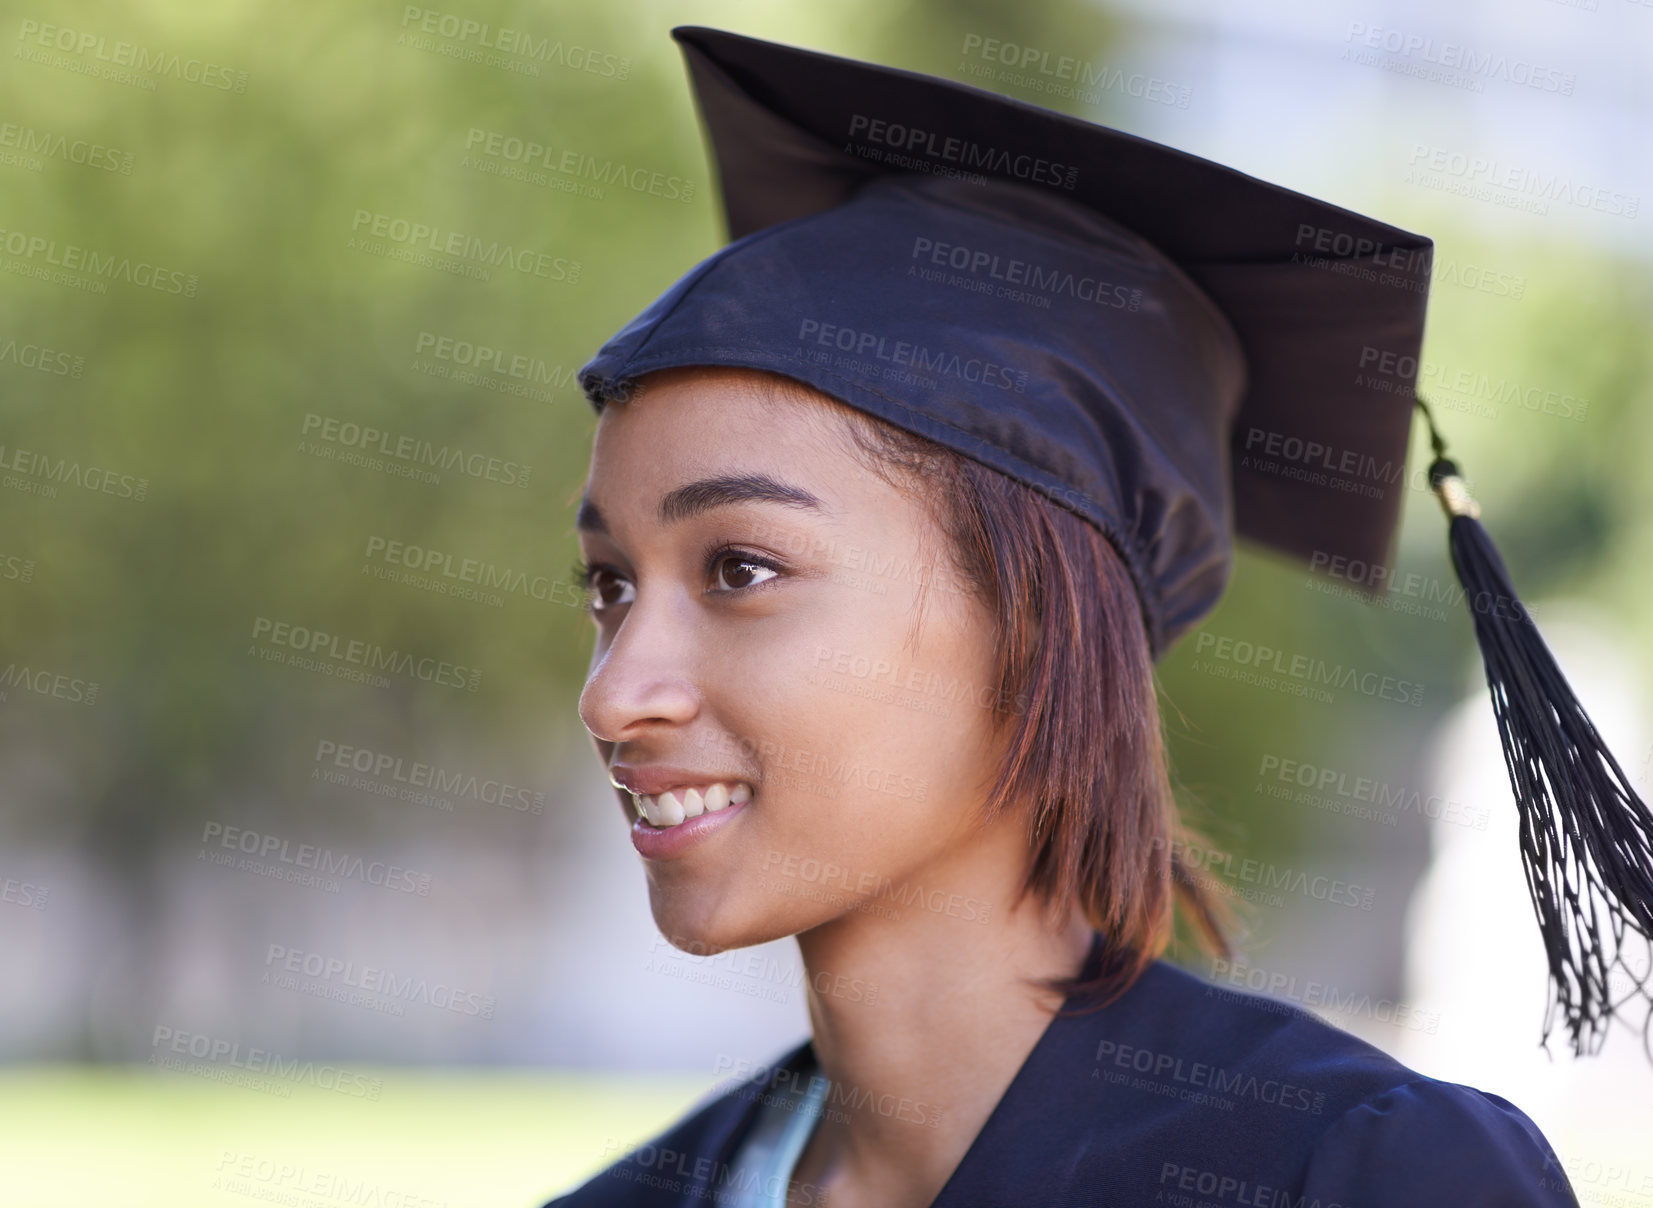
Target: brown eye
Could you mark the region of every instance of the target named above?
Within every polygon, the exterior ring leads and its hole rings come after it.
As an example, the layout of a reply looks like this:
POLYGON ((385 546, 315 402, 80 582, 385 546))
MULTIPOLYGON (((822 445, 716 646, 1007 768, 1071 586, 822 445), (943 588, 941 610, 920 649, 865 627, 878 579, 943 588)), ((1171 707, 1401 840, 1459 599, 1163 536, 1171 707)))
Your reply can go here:
POLYGON ((593 585, 597 597, 598 607, 609 608, 632 602, 635 595, 635 588, 629 581, 608 571, 599 571, 593 585))
POLYGON ((593 612, 600 612, 632 602, 635 595, 635 586, 628 580, 606 567, 595 566, 582 570, 580 576, 587 592, 587 610, 593 612))
POLYGON ((747 555, 723 554, 714 560, 714 585, 718 590, 736 591, 759 584, 777 576, 779 571, 765 562, 747 555))

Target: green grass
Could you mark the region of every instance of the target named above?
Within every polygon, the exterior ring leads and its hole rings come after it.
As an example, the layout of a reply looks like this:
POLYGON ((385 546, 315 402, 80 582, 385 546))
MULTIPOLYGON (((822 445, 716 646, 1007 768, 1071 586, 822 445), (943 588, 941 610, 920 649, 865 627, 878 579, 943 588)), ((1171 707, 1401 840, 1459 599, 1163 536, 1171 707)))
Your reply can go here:
POLYGON ((310 1208, 369 1205, 387 1208, 532 1208, 611 1162, 621 1152, 676 1120, 712 1082, 707 1078, 389 1069, 362 1070, 383 1083, 378 1102, 268 1077, 262 1086, 290 1089, 289 1095, 141 1067, 33 1067, 0 1072, 0 1204, 10 1208, 78 1208, 99 1202, 128 1208, 244 1208, 251 1203, 278 1203, 310 1208))

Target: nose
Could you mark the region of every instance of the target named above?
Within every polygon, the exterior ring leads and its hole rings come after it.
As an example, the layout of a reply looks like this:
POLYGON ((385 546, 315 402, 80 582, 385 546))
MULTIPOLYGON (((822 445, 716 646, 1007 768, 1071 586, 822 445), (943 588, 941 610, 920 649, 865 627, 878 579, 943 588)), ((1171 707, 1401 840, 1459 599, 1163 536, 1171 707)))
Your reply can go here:
POLYGON ((634 601, 606 650, 598 650, 579 699, 579 716, 597 742, 615 744, 636 739, 655 728, 686 723, 696 715, 702 697, 693 676, 695 636, 692 626, 673 624, 663 599, 650 611, 640 598, 634 601))

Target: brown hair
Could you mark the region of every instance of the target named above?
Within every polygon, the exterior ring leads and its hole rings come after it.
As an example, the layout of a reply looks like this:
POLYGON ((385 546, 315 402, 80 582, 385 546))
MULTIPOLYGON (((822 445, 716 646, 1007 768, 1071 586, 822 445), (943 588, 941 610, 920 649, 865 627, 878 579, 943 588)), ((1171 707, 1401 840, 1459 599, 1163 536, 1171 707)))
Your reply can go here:
MULTIPOLYGON (((1170 778, 1149 644, 1138 595, 1119 554, 1097 527, 1031 488, 965 455, 830 399, 862 461, 881 478, 923 496, 946 539, 959 577, 992 611, 995 623, 997 699, 1018 707, 994 710, 996 728, 1013 721, 1003 764, 985 803, 983 821, 994 821, 1025 802, 1032 858, 1016 902, 1035 892, 1056 927, 1076 900, 1104 944, 1097 976, 1041 980, 1050 991, 1087 1000, 1082 1010, 1094 1010, 1121 996, 1171 943, 1179 905, 1199 948, 1227 959, 1234 914, 1211 890, 1213 882, 1185 861, 1190 844, 1206 845, 1181 821, 1170 778)), ((822 400, 814 391, 778 374, 771 380, 783 394, 822 400)))

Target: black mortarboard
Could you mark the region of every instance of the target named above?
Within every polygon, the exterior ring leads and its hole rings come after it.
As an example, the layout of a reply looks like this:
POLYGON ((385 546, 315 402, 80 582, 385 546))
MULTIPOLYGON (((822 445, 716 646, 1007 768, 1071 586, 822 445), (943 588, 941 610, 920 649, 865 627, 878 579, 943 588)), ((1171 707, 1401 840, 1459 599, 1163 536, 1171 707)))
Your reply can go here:
MULTIPOLYGON (((1235 534, 1323 569, 1361 567, 1347 579, 1383 591, 1408 476, 1406 458, 1431 269, 1431 241, 1162 145, 951 81, 692 26, 672 31, 684 49, 720 179, 731 243, 694 268, 608 342, 579 375, 592 405, 626 397, 641 374, 691 364, 773 370, 1002 471, 1086 518, 1108 536, 1134 578, 1154 659, 1214 608, 1227 582, 1235 534)), ((1522 820, 1522 851, 1561 1010, 1577 1048, 1598 1037, 1612 1008, 1603 933, 1653 935, 1653 819, 1600 741, 1514 593, 1426 410, 1436 455, 1427 477, 1451 516, 1451 552, 1474 616, 1522 820)))
POLYGON ((1422 339, 1430 263, 1430 241, 1161 145, 960 84, 694 27, 678 28, 718 164, 732 245, 709 260, 605 347, 581 377, 596 400, 647 369, 688 363, 713 341, 721 363, 776 370, 995 466, 1084 515, 1110 536, 1136 579, 1155 659, 1218 603, 1232 562, 1231 532, 1322 565, 1387 568, 1404 488, 1411 390, 1384 392, 1370 362, 1415 365, 1422 339), (1015 380, 963 381, 966 353, 990 350, 1015 380), (1383 272, 1344 271, 1377 256, 1392 262, 1383 272), (948 384, 945 391, 898 377, 901 370, 948 384))

